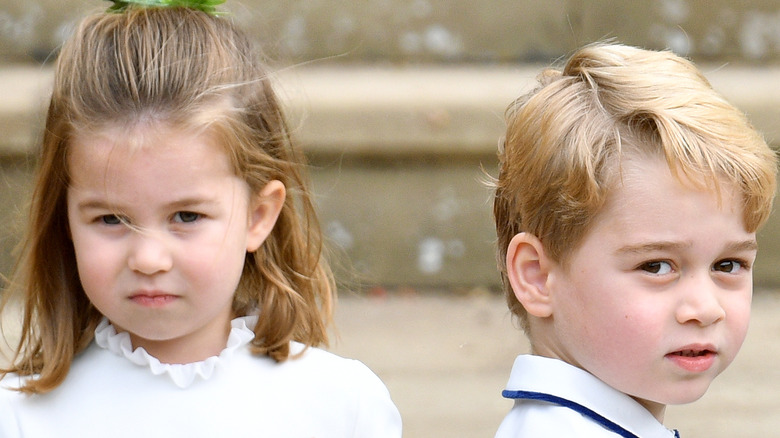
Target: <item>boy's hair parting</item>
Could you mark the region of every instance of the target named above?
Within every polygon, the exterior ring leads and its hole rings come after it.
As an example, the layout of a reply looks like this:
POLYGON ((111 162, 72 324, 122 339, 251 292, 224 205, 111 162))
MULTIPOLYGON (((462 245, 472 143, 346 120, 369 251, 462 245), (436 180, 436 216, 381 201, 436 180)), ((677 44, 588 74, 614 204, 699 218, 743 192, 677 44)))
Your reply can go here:
POLYGON ((326 342, 335 293, 332 273, 322 257, 322 237, 308 189, 304 157, 294 144, 261 57, 249 39, 228 20, 188 8, 130 8, 122 13, 98 13, 83 20, 59 55, 30 210, 30 223, 10 287, 20 298, 24 309, 21 340, 10 372, 38 376, 27 381, 24 392, 47 392, 63 382, 73 358, 90 344, 101 315, 89 302, 79 282, 73 245, 69 238, 66 203, 69 139, 76 133, 118 125, 128 127, 158 123, 185 129, 209 129, 223 145, 238 175, 257 193, 271 180, 280 180, 287 189, 287 198, 272 232, 257 252, 248 253, 233 305, 236 316, 261 312, 252 346, 254 353, 268 355, 278 361, 288 359, 291 339, 312 347, 326 342))
POLYGON ((770 214, 776 186, 777 156, 750 124, 744 115, 715 92, 700 71, 690 62, 668 51, 652 51, 616 44, 596 43, 576 51, 560 70, 551 68, 539 74, 537 87, 511 104, 507 110, 507 130, 499 148, 499 174, 495 182, 494 214, 498 241, 497 260, 508 305, 527 332, 526 312, 515 296, 507 279, 506 260, 508 244, 517 233, 527 232, 540 239, 548 257, 565 265, 569 254, 579 245, 603 206, 610 190, 616 183, 622 156, 633 155, 663 157, 677 179, 693 182, 701 188, 720 186, 712 182, 723 181, 738 187, 743 197, 743 216, 746 229, 752 232, 761 227, 770 214))

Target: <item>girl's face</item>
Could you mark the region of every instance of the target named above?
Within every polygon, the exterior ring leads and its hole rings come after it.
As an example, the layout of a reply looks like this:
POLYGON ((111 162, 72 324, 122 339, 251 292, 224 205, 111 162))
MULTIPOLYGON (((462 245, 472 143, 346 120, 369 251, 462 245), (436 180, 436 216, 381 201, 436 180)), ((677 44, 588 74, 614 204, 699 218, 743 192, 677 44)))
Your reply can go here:
POLYGON ((732 362, 744 339, 748 325, 752 287, 751 268, 756 255, 756 234, 745 230, 740 192, 733 187, 722 183, 719 200, 714 187, 699 191, 683 184, 673 177, 663 158, 624 162, 622 180, 582 243, 572 254, 567 269, 556 264, 547 278, 551 293, 552 313, 535 346, 541 354, 562 359, 583 368, 613 387, 635 398, 661 420, 665 405, 691 402, 702 396, 714 378, 732 362))
POLYGON ((242 272, 246 253, 257 249, 271 230, 284 198, 284 187, 277 181, 270 182, 260 195, 252 196, 247 184, 234 174, 226 155, 208 134, 177 130, 164 125, 154 125, 127 131, 116 129, 77 133, 70 143, 69 169, 72 182, 67 192, 68 220, 82 286, 91 303, 121 331, 129 332, 134 348, 142 347, 164 363, 184 363, 202 360, 224 349, 232 316, 232 300, 242 272))

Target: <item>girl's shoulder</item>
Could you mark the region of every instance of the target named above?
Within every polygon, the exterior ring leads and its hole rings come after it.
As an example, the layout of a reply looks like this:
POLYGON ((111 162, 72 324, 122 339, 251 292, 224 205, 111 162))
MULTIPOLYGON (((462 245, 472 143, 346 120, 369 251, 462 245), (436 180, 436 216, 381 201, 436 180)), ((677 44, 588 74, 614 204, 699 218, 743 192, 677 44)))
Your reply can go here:
POLYGON ((26 396, 15 389, 23 385, 24 379, 15 374, 6 374, 0 381, 0 437, 7 438, 13 438, 21 436, 16 413, 14 407, 23 400, 26 396))
MULTIPOLYGON (((354 436, 369 437, 396 438, 401 436, 402 423, 399 412, 392 400, 388 389, 379 377, 361 361, 342 357, 322 349, 310 347, 297 357, 292 356, 287 365, 296 379, 296 383, 288 386, 299 393, 307 393, 309 403, 318 398, 321 403, 336 412, 352 412, 354 436)), ((300 353, 303 349, 302 345, 293 343, 291 347, 291 353, 300 353)))
POLYGON ((321 394, 341 394, 356 401, 381 400, 381 403, 389 402, 390 396, 388 389, 379 377, 369 367, 359 360, 342 357, 322 349, 314 347, 305 348, 301 344, 291 343, 291 354, 288 360, 265 367, 268 373, 257 373, 257 379, 263 381, 285 382, 286 387, 308 392, 315 392, 321 394))
POLYGON ((311 371, 320 376, 328 376, 334 379, 345 379, 354 382, 359 382, 362 380, 364 384, 374 380, 379 381, 378 377, 369 367, 359 360, 343 357, 336 354, 317 347, 308 347, 296 342, 291 342, 290 351, 290 358, 286 361, 281 363, 289 367, 298 371, 311 371))
POLYGON ((5 401, 19 397, 21 394, 17 389, 25 385, 27 381, 36 377, 34 376, 23 376, 13 373, 9 373, 3 376, 0 376, 0 399, 5 401))

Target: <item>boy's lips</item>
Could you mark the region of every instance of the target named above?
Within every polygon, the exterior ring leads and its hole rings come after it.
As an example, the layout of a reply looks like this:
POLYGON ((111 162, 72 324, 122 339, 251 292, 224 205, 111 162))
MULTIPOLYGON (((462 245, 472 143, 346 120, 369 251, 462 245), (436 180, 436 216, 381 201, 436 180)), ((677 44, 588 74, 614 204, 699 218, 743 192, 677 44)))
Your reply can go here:
POLYGON ((676 365, 685 370, 691 372, 703 372, 712 367, 718 355, 717 349, 713 345, 696 344, 683 347, 664 356, 676 365))

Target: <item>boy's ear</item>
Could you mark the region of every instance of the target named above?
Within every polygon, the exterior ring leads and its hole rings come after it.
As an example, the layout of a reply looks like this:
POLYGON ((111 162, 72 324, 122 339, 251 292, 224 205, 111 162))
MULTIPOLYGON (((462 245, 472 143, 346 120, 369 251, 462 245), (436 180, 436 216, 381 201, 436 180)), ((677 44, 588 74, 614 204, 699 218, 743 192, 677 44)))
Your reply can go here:
POLYGON ((247 252, 255 252, 262 244, 271 232, 281 211, 286 199, 286 189, 283 183, 277 180, 272 180, 257 194, 250 200, 249 222, 247 238, 247 252))
POLYGON ((524 232, 516 235, 512 238, 508 247, 506 259, 507 276, 513 291, 518 300, 529 314, 541 318, 552 316, 552 309, 548 284, 548 278, 551 262, 547 257, 541 241, 534 235, 524 232))

